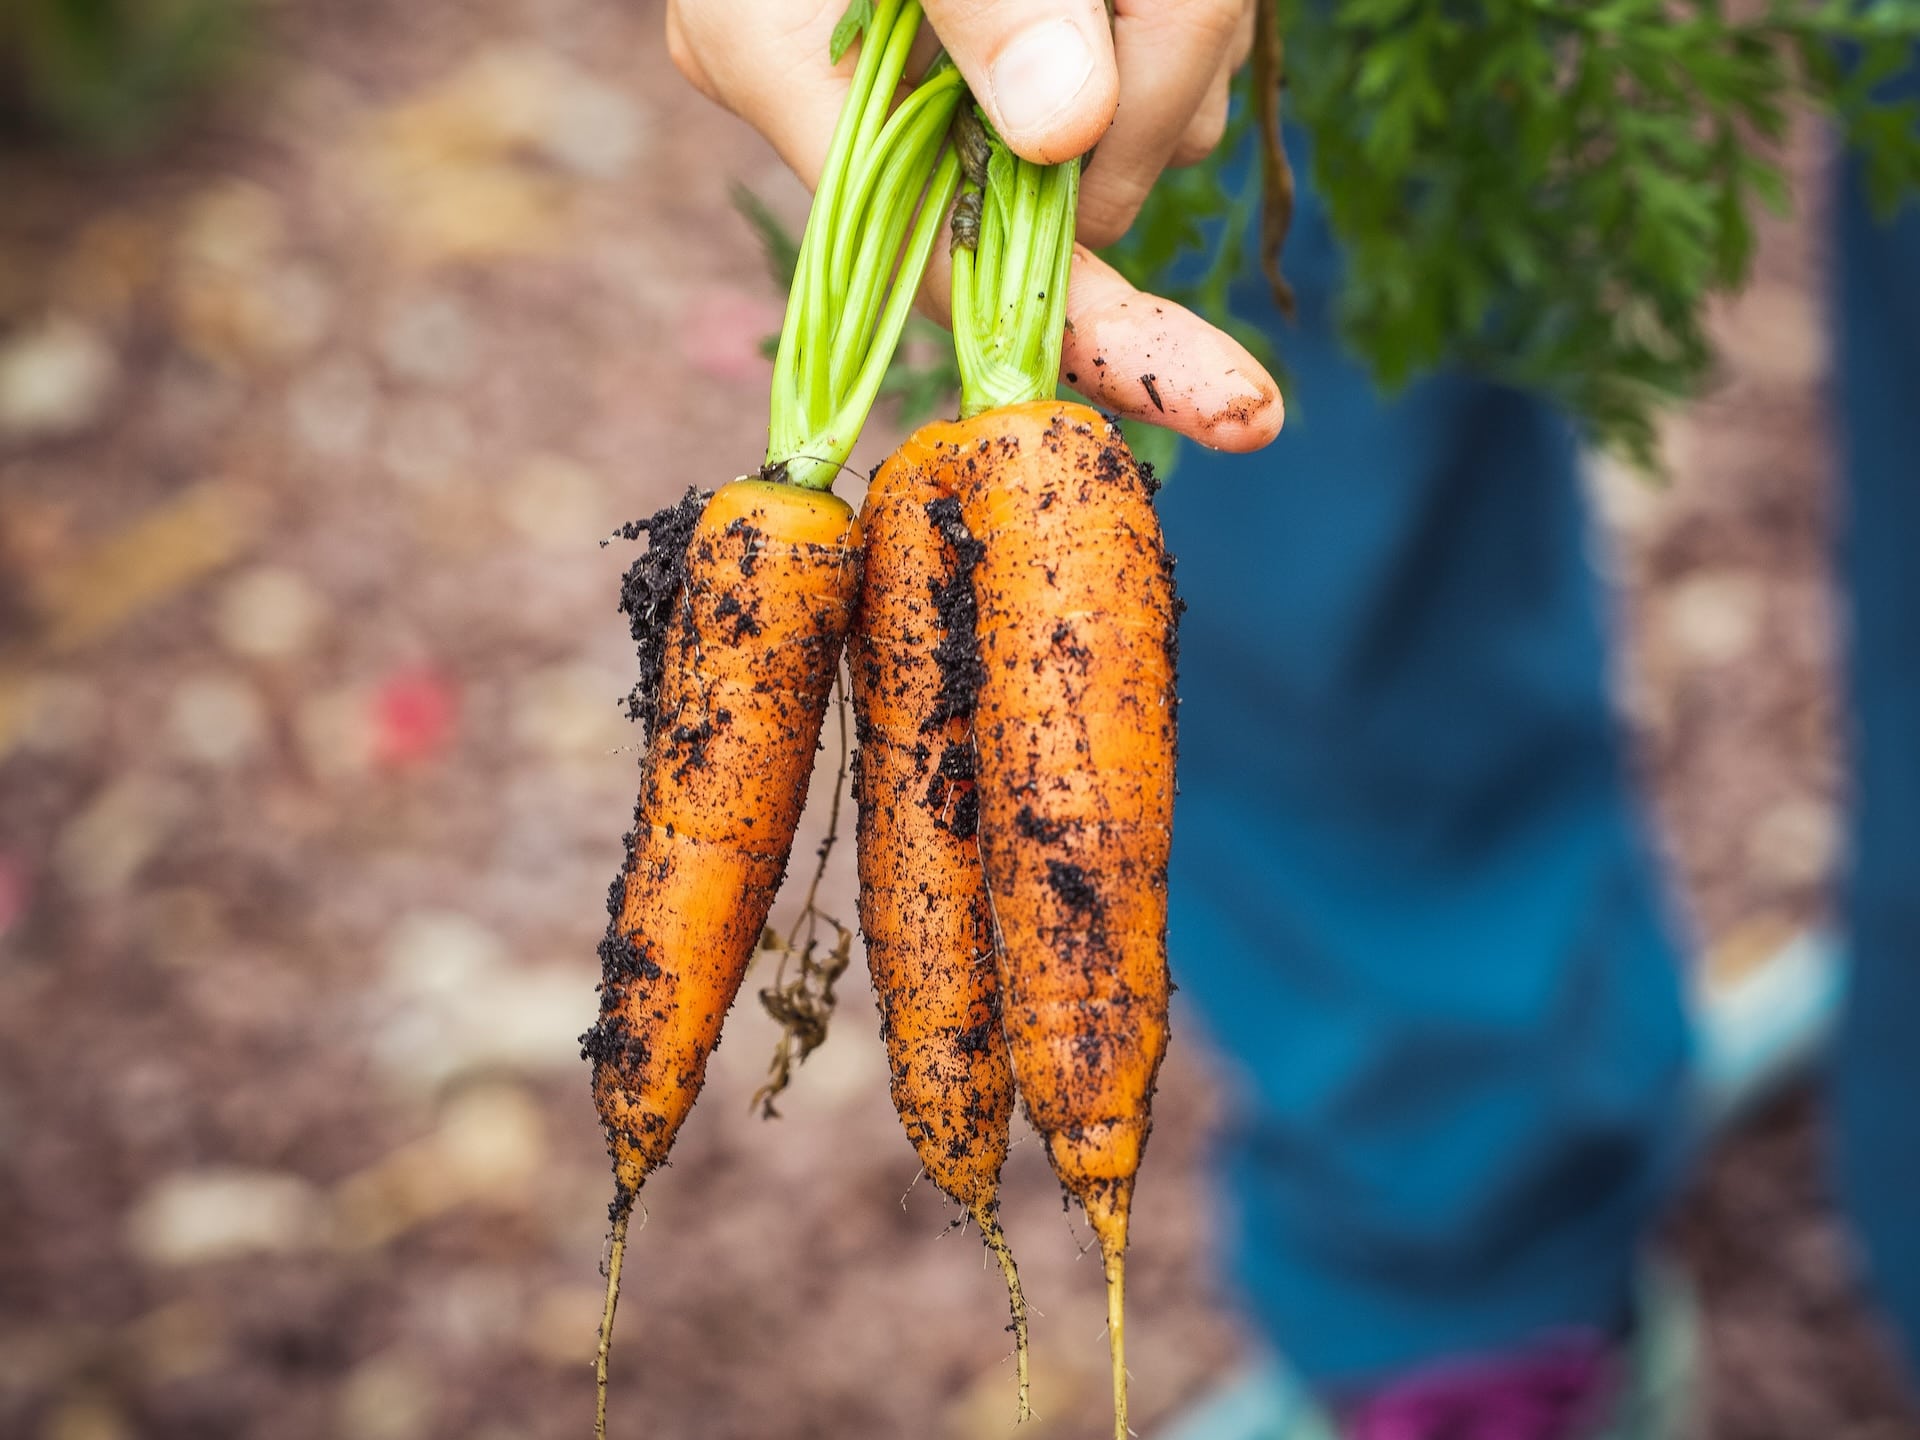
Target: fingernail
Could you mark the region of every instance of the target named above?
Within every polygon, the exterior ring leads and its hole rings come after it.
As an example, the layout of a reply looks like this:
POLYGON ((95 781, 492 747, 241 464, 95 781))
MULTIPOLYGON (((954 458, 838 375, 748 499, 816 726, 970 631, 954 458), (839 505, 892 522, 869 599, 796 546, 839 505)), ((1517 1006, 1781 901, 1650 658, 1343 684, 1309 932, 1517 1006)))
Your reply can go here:
POLYGON ((1094 57, 1086 36, 1072 21, 1057 18, 1024 31, 1007 44, 989 72, 989 85, 1003 128, 1019 139, 1041 130, 1068 108, 1085 87, 1094 67, 1094 57))

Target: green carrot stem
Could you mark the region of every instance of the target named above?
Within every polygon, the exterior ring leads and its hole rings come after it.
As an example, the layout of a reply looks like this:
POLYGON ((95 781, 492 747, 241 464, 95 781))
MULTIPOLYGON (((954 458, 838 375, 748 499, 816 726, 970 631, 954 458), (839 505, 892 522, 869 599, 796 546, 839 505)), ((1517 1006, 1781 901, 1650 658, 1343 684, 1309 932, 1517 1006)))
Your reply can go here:
POLYGON ((1036 165, 1012 155, 997 136, 988 135, 993 150, 984 187, 970 179, 965 192, 980 199, 978 237, 972 249, 955 240, 952 304, 956 354, 961 380, 961 416, 965 419, 994 408, 1055 395, 1064 337, 1066 295, 1071 269, 1080 166, 1077 160, 1050 167, 1036 165))
POLYGON ((797 256, 795 277, 776 355, 769 409, 769 444, 763 473, 815 488, 830 489, 873 405, 931 253, 929 229, 936 232, 954 191, 952 168, 942 158, 943 138, 963 90, 959 76, 943 58, 890 116, 922 16, 919 0, 875 0, 797 256))

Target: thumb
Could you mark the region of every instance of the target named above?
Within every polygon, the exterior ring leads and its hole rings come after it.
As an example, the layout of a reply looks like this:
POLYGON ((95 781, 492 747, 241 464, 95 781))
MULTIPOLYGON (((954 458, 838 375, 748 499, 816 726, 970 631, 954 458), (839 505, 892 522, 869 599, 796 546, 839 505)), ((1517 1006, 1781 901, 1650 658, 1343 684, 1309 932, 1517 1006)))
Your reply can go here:
POLYGON ((1118 74, 1104 0, 923 0, 926 15, 998 133, 1015 153, 1037 163, 1057 163, 1090 150, 1111 124, 1118 104, 1118 74))

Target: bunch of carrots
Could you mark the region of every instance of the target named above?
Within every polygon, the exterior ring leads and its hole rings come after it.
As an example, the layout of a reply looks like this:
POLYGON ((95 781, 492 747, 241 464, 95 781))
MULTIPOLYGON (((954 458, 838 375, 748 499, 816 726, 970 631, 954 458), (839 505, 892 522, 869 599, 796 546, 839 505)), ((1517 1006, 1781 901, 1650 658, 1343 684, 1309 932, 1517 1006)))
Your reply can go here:
POLYGON ((1055 397, 1080 167, 1019 161, 984 128, 955 69, 941 61, 894 105, 921 19, 918 0, 872 0, 860 35, 843 23, 835 45, 862 47, 804 235, 775 364, 767 459, 757 472, 655 515, 623 596, 642 654, 632 706, 649 739, 626 861, 610 892, 599 1019, 583 1038, 616 1175, 607 1297, 597 1355, 597 1434, 604 1437, 609 1349, 631 1211, 689 1112, 786 870, 824 719, 844 654, 855 721, 859 911, 898 1113, 925 1171, 978 1225, 1006 1275, 1017 1347, 1019 1416, 1029 1414, 1026 1312, 996 1200, 1017 1093, 1065 1190, 1084 1207, 1105 1263, 1116 1436, 1127 1436, 1122 1286, 1129 1211, 1167 1035, 1166 880, 1173 792, 1175 595, 1148 478, 1103 416, 1055 397), (859 516, 830 492, 874 400, 935 244, 950 230, 960 418, 923 427, 877 470, 859 516))

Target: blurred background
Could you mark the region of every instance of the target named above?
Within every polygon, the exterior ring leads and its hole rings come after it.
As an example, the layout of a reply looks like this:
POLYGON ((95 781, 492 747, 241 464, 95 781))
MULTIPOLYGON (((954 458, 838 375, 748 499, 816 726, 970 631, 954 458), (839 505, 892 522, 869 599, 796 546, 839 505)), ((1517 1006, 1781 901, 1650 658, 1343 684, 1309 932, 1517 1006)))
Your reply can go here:
MULTIPOLYGON (((604 896, 633 799, 638 737, 616 709, 633 671, 616 584, 635 546, 600 544, 620 523, 758 463, 777 293, 727 191, 743 181, 798 227, 806 197, 755 138, 677 81, 648 0, 10 0, 0 12, 0 1435, 69 1440, 145 1437, 531 1440, 587 1434, 608 1175, 574 1036, 592 1019, 604 896)), ((630 1258, 615 1376, 620 1431, 686 1437, 1004 1435, 1013 1402, 999 1278, 917 1170, 888 1104, 871 999, 855 965, 832 1041, 801 1070, 776 1123, 749 1113, 776 1030, 744 999, 630 1258)), ((1699 936, 1729 966, 1821 915, 1836 844, 1820 262, 1803 216, 1770 229, 1756 286, 1721 316, 1726 383, 1670 434, 1676 480, 1663 491, 1597 462, 1594 482, 1629 640, 1620 691, 1699 936)), ((1819 1164, 1819 1104, 1805 1096, 1774 1112, 1693 1188, 1674 1230, 1707 1293, 1718 1440, 1895 1440, 1920 1433, 1850 1287, 1819 1164)), ((1129 1265, 1136 1422, 1144 1432, 1233 1365, 1240 1342, 1208 1263, 1207 1131, 1222 1102, 1198 1030, 1178 1017, 1129 1265)), ((1006 1216, 1036 1308, 1036 1440, 1104 1433, 1106 1364, 1099 1268, 1030 1141, 1008 1170, 1006 1216)), ((1804 196, 1816 200, 1822 148, 1811 131, 1795 147, 1804 196)), ((828 909, 851 915, 851 847, 830 870, 828 909)), ((898 431, 881 421, 858 458, 870 465, 898 431)))

